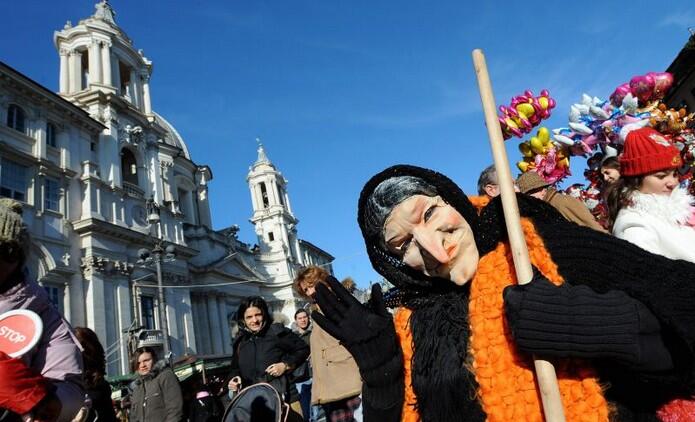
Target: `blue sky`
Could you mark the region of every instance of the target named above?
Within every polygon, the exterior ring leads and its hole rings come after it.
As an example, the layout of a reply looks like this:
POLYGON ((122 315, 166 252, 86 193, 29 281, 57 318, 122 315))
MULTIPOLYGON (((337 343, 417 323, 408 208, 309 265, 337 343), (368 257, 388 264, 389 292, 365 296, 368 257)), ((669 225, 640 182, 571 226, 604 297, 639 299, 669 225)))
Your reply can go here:
MULTIPOLYGON (((260 135, 269 156, 289 181, 288 189, 296 216, 300 219, 299 235, 334 254, 337 277, 352 276, 363 286, 379 278, 368 262, 356 222, 356 203, 361 187, 371 175, 392 164, 407 163, 433 168, 450 176, 468 192, 473 192, 478 174, 491 160, 471 58, 473 48, 485 50, 498 105, 527 89, 549 89, 558 104, 546 127, 565 126, 568 109, 584 92, 606 98, 614 88, 637 74, 665 70, 688 39, 688 27, 695 26, 695 5, 692 1, 626 2, 478 1, 350 1, 112 0, 117 22, 155 65, 151 84, 153 108, 168 119, 184 137, 195 163, 211 165, 214 176, 210 192, 215 229, 239 223, 241 239, 251 243, 256 239, 250 224, 251 204, 245 177, 256 156, 255 138, 260 135)), ((92 14, 95 1, 53 1, 27 0, 15 3, 0 19, 0 59, 52 90, 57 90, 59 63, 52 41, 53 31, 92 14)), ((572 168, 579 179, 585 161, 575 157, 572 168)), ((516 140, 509 140, 510 161, 517 161, 516 140)))

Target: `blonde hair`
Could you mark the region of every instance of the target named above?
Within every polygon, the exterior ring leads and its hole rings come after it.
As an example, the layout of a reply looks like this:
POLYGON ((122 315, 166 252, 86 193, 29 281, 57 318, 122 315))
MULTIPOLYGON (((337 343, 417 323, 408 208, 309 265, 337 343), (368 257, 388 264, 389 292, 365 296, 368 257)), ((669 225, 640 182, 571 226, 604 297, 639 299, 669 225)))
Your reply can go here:
POLYGON ((314 287, 319 283, 326 284, 326 280, 330 273, 321 267, 315 266, 309 266, 302 269, 297 275, 293 283, 293 287, 299 296, 305 299, 311 299, 305 292, 304 288, 302 288, 302 283, 307 287, 314 287))

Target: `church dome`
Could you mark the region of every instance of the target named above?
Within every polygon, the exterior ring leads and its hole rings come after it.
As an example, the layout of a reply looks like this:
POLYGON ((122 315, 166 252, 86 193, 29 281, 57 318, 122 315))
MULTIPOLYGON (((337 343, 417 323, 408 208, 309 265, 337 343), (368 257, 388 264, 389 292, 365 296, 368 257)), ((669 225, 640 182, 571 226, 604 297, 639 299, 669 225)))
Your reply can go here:
POLYGON ((182 150, 186 159, 191 160, 188 149, 183 139, 176 129, 165 119, 158 113, 154 112, 155 120, 157 124, 158 124, 166 130, 166 134, 163 140, 165 144, 173 146, 182 150))

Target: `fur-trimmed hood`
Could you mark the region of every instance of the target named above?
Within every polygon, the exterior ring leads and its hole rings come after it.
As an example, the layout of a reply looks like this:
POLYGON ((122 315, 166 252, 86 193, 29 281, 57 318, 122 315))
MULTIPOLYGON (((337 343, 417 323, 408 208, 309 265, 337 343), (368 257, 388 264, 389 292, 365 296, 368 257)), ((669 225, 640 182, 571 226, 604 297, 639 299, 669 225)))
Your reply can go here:
POLYGON ((677 187, 668 195, 645 194, 638 192, 634 192, 630 198, 630 203, 627 208, 632 210, 642 215, 648 215, 675 225, 691 225, 693 221, 693 215, 695 211, 695 198, 688 193, 687 190, 677 187))
POLYGON ((140 384, 144 381, 156 378, 164 369, 170 367, 170 365, 168 361, 164 359, 161 359, 154 364, 152 368, 148 373, 144 375, 140 375, 134 381, 134 385, 140 384))

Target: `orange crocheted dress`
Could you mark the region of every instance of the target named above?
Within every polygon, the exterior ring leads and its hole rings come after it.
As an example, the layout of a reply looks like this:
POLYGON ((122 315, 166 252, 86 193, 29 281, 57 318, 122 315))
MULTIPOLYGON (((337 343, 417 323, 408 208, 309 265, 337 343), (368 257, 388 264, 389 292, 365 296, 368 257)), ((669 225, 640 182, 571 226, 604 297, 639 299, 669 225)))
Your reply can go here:
MULTIPOLYGON (((476 274, 472 281, 469 305, 469 320, 471 331, 469 346, 470 365, 478 384, 478 398, 489 422, 506 421, 543 421, 542 407, 535 383, 531 356, 517 351, 505 320, 502 291, 505 287, 517 283, 511 253, 507 243, 500 243, 494 250, 481 258, 476 274)), ((594 371, 583 361, 572 359, 563 359, 555 365, 564 408, 567 421, 607 421, 609 417, 609 408, 594 371)), ((395 316, 396 330, 403 350, 405 370, 405 396, 401 421, 414 422, 421 420, 415 405, 417 398, 412 386, 411 376, 413 348, 412 335, 409 325, 411 311, 400 307, 395 316)), ((522 218, 522 225, 529 250, 531 261, 545 277, 555 284, 560 284, 564 281, 530 220, 522 218)))

